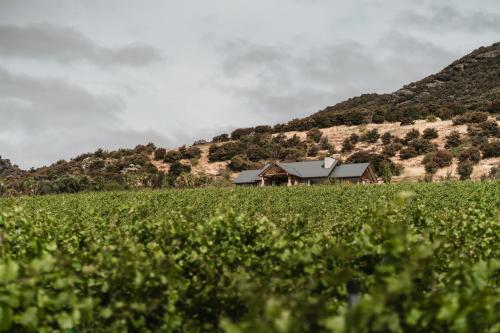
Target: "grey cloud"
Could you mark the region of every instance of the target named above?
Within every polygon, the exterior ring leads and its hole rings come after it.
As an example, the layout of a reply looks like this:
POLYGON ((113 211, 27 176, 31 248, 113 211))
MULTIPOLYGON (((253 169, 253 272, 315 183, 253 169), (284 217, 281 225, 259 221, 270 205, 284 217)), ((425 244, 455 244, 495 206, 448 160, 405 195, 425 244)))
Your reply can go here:
POLYGON ((0 122, 2 126, 2 132, 0 136, 0 154, 9 158, 23 167, 45 164, 61 158, 68 158, 86 151, 94 150, 100 147, 108 149, 134 145, 151 141, 165 145, 170 143, 172 139, 154 131, 133 130, 124 126, 121 117, 125 107, 120 97, 112 95, 95 94, 70 82, 56 78, 41 78, 11 73, 0 67, 0 122))
POLYGON ((51 60, 63 63, 76 62, 84 61, 98 65, 122 65, 139 66, 146 65, 161 60, 162 56, 158 50, 150 46, 142 45, 130 45, 116 48, 102 47, 90 39, 79 32, 69 27, 49 24, 33 24, 25 26, 19 26, 7 24, 0 24, 0 56, 7 57, 16 57, 51 60))
POLYGON ((219 81, 223 90, 230 93, 238 99, 243 100, 250 109, 264 116, 270 121, 277 119, 287 120, 291 117, 305 116, 334 103, 365 93, 376 92, 391 92, 412 80, 417 80, 440 69, 453 60, 456 54, 431 43, 421 41, 412 37, 394 33, 386 35, 372 47, 353 41, 346 41, 319 46, 313 45, 298 48, 293 45, 267 46, 241 42, 233 43, 226 47, 219 47, 218 51, 225 57, 221 65, 224 75, 219 81))
POLYGON ((397 22, 400 27, 413 27, 422 30, 446 32, 449 31, 460 31, 472 33, 487 32, 500 32, 500 15, 495 13, 488 13, 477 11, 465 13, 451 6, 432 6, 424 13, 413 12, 408 11, 399 16, 397 22))

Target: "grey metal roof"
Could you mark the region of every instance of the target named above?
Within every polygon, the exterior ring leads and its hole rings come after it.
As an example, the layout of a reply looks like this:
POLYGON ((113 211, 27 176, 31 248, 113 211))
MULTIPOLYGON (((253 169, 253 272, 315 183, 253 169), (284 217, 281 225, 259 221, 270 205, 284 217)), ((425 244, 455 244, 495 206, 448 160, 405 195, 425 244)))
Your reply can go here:
POLYGON ((334 170, 331 175, 331 177, 336 178, 347 178, 358 177, 362 176, 364 172, 365 172, 369 165, 369 163, 357 163, 353 164, 345 164, 337 166, 334 170))
POLYGON ((258 175, 261 171, 261 169, 257 170, 245 170, 240 172, 240 173, 233 181, 234 184, 242 184, 253 183, 259 181, 260 181, 260 177, 258 175))
MULTIPOLYGON (((338 165, 337 160, 333 164, 331 168, 323 168, 324 163, 323 159, 318 161, 307 161, 283 163, 278 162, 276 164, 287 172, 301 178, 322 178, 326 177, 341 178, 361 177, 368 167, 370 163, 359 163, 338 165)), ((247 170, 241 171, 239 175, 233 181, 234 184, 243 184, 254 183, 260 181, 259 174, 274 164, 267 164, 262 169, 256 170, 247 170)))
POLYGON ((280 163, 276 164, 281 167, 291 174, 303 178, 327 177, 332 171, 335 167, 337 163, 336 160, 330 168, 324 168, 324 163, 323 159, 318 161, 304 161, 300 162, 280 163))

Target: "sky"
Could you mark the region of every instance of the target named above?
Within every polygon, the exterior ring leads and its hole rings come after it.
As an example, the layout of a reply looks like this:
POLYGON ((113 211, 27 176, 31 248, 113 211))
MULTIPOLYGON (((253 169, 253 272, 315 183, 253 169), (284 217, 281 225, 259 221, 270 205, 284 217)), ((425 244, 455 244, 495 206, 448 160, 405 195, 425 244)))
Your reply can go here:
POLYGON ((359 0, 347 1, 325 0, 162 0, 85 0, 0 0, 0 155, 25 168, 42 166, 101 148, 108 150, 152 142, 161 147, 175 147, 242 127, 283 122, 309 115, 328 106, 363 93, 382 93, 395 91, 403 85, 437 72, 454 60, 481 46, 487 46, 500 40, 500 0, 455 1, 437 0, 359 0))

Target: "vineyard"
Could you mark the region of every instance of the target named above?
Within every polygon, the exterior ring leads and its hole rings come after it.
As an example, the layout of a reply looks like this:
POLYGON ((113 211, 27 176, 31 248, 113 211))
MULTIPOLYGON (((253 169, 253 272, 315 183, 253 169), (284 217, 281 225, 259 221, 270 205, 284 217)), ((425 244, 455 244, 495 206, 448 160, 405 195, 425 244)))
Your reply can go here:
POLYGON ((500 181, 371 185, 345 185, 300 187, 207 189, 87 193, 70 195, 6 198, 0 200, 0 331, 17 332, 402 332, 500 332, 500 181))

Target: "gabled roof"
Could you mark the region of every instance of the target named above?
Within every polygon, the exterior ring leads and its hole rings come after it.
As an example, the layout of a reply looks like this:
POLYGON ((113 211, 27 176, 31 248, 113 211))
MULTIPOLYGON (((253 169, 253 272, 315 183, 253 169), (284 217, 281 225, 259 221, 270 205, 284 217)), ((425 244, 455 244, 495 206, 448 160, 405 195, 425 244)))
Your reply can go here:
POLYGON ((261 169, 257 170, 245 170, 240 172, 240 173, 233 181, 234 184, 245 184, 254 183, 260 181, 260 177, 258 176, 261 171, 261 169))
POLYGON ((324 163, 323 159, 318 161, 308 161, 284 163, 279 162, 266 164, 262 169, 256 170, 245 170, 240 173, 233 182, 236 184, 245 184, 254 183, 260 181, 260 175, 274 165, 278 166, 290 174, 300 178, 322 178, 326 177, 339 178, 350 178, 361 177, 370 165, 369 163, 359 163, 338 165, 337 161, 335 161, 330 168, 324 168, 324 163))
POLYGON ((348 178, 361 177, 369 166, 369 163, 356 163, 354 164, 345 164, 337 166, 334 170, 331 175, 331 177, 336 178, 348 178))
POLYGON ((305 161, 301 162, 281 163, 276 164, 281 167, 291 174, 299 177, 304 178, 328 177, 337 164, 336 160, 330 168, 325 168, 323 159, 318 161, 305 161))

